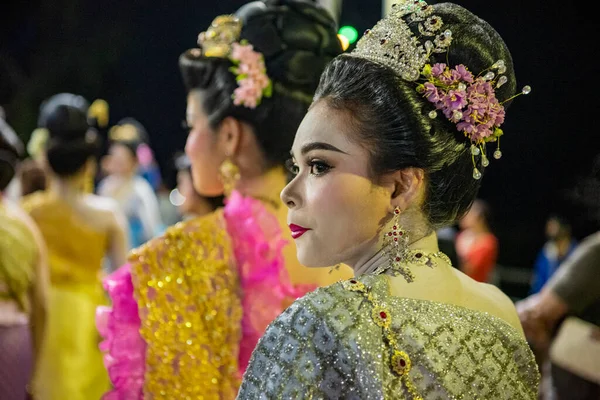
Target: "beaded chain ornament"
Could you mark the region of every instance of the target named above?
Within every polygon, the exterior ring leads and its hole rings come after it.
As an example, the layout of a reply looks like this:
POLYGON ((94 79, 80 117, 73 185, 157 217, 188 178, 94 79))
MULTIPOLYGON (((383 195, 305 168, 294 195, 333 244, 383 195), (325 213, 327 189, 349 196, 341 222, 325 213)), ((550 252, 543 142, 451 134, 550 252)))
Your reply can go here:
POLYGON ((228 58, 234 65, 228 70, 235 75, 238 86, 232 95, 235 105, 242 106, 253 109, 259 105, 263 98, 268 98, 272 96, 272 82, 267 75, 264 57, 260 52, 255 51, 252 45, 245 40, 239 40, 242 28, 242 23, 239 18, 232 15, 221 15, 214 19, 207 31, 200 33, 198 39, 199 49, 194 49, 197 54, 207 57, 228 58))
POLYGON ((430 64, 430 57, 435 53, 443 53, 448 51, 453 39, 451 30, 443 30, 443 19, 433 14, 435 8, 422 0, 404 0, 392 6, 392 12, 363 35, 350 55, 368 60, 390 68, 404 80, 415 83, 417 92, 434 105, 435 109, 429 112, 428 116, 433 119, 437 117, 439 110, 471 142, 471 153, 474 167, 473 179, 481 179, 482 175, 477 166, 476 157, 481 156, 481 166, 486 167, 490 164, 486 154, 486 142, 498 142, 493 158, 499 159, 502 155, 498 144, 503 132, 500 126, 504 122, 505 112, 503 104, 522 94, 530 94, 531 86, 524 86, 521 92, 501 102, 495 97, 495 89, 507 83, 505 60, 499 60, 490 67, 475 76, 467 67, 461 64, 451 67, 443 63, 430 64), (418 36, 413 33, 414 27, 419 32, 418 36))
POLYGON ((410 244, 408 232, 400 227, 400 223, 399 219, 401 212, 400 208, 395 208, 392 225, 392 229, 384 234, 383 239, 383 246, 390 260, 389 265, 381 266, 374 270, 373 274, 379 274, 388 271, 394 276, 402 275, 408 283, 414 282, 414 274, 407 266, 407 264, 415 264, 424 265, 433 268, 436 263, 436 259, 441 259, 452 266, 451 260, 442 252, 429 253, 416 249, 411 249, 407 246, 410 244))
POLYGON ((365 284, 356 279, 351 279, 341 283, 345 290, 360 293, 372 306, 371 313, 371 317, 375 324, 382 328, 384 338, 390 348, 390 367, 395 374, 400 377, 403 383, 414 400, 422 400, 422 398, 418 393, 414 384, 409 375, 412 365, 409 355, 401 349, 394 333, 391 328, 392 320, 392 315, 385 305, 377 298, 365 284))
MULTIPOLYGON (((367 285, 355 278, 342 282, 343 289, 360 293, 371 306, 370 318, 382 329, 383 337, 389 348, 390 353, 389 360, 391 370, 399 377, 413 400, 423 400, 409 375, 412 365, 410 357, 401 347, 392 328, 392 314, 384 302, 375 295, 367 285)), ((393 276, 402 275, 408 283, 413 282, 415 277, 409 266, 416 264, 424 265, 432 268, 436 266, 438 258, 444 261, 449 265, 453 265, 451 261, 443 252, 428 253, 421 250, 408 248, 410 241, 408 232, 401 228, 399 219, 401 211, 398 207, 393 210, 392 228, 384 234, 383 245, 390 261, 374 270, 373 274, 377 275, 388 272, 393 276)))

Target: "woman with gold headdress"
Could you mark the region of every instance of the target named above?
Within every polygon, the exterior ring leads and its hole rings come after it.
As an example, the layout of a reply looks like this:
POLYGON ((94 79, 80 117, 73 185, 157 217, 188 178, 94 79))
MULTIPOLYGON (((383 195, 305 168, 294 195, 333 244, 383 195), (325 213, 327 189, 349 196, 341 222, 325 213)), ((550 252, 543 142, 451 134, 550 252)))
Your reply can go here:
POLYGON ((80 400, 99 399, 109 386, 109 381, 102 362, 102 355, 98 348, 99 336, 95 328, 95 311, 98 306, 108 301, 101 285, 103 259, 107 258, 115 264, 124 263, 127 250, 126 223, 115 201, 91 194, 89 189, 95 175, 99 144, 97 133, 87 115, 88 103, 83 97, 68 93, 59 93, 42 103, 40 118, 41 125, 49 134, 44 150, 44 159, 47 164, 50 181, 47 191, 33 193, 23 199, 22 205, 38 226, 47 245, 50 275, 49 315, 46 336, 41 349, 40 360, 36 373, 33 389, 36 400, 80 400))
POLYGON ((144 156, 143 149, 149 150, 146 143, 147 135, 144 127, 136 120, 132 118, 125 118, 109 130, 109 152, 103 161, 103 167, 108 175, 99 182, 97 194, 115 199, 128 219, 130 245, 132 249, 137 247, 160 234, 163 228, 157 196, 153 188, 148 181, 139 174, 139 168, 141 163, 140 156, 144 156))
POLYGON ((232 399, 236 394, 241 376, 256 342, 266 327, 293 299, 318 286, 327 285, 350 275, 346 267, 330 271, 309 270, 298 263, 282 205, 277 196, 287 181, 284 166, 293 136, 310 102, 323 68, 341 49, 333 19, 325 10, 308 1, 287 0, 249 3, 232 15, 217 17, 199 40, 200 48, 189 49, 180 56, 179 62, 187 92, 187 123, 190 129, 185 151, 190 159, 194 187, 200 195, 209 196, 226 195, 225 207, 203 216, 185 221, 167 230, 166 234, 135 250, 129 258, 130 265, 116 272, 105 283, 113 299, 113 307, 106 316, 109 322, 98 326, 106 339, 103 345, 110 357, 107 364, 115 389, 108 398, 157 398, 163 394, 172 399, 232 399), (123 351, 122 340, 127 340, 128 353, 123 351), (134 340, 141 325, 141 339, 134 340))
POLYGON ((536 399, 540 374, 511 300, 495 286, 476 281, 452 266, 449 258, 439 250, 436 229, 451 225, 469 209, 477 195, 484 170, 490 163, 487 152, 491 146, 496 159, 501 157, 499 144, 507 103, 515 96, 516 82, 510 51, 493 27, 463 7, 450 3, 430 5, 421 0, 407 0, 398 2, 390 14, 368 30, 351 53, 338 56, 325 70, 309 111, 301 123, 292 146, 290 168, 295 176, 280 195, 288 210, 288 221, 293 224, 299 260, 313 268, 341 262, 353 267, 355 277, 317 290, 296 301, 269 326, 254 351, 237 398, 243 399, 536 399))
POLYGON ((15 203, 8 199, 5 193, 9 183, 15 175, 22 145, 8 124, 0 116, 0 400, 23 400, 39 358, 39 350, 44 337, 46 323, 48 276, 45 243, 34 221, 15 203))

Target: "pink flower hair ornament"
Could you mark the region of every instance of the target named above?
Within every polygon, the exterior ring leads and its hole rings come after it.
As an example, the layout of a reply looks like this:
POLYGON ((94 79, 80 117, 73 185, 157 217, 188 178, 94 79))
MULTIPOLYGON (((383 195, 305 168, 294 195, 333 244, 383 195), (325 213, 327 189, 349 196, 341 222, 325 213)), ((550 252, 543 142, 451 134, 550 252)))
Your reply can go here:
POLYGON ((228 70, 235 75, 238 86, 232 95, 235 105, 241 105, 253 109, 259 105, 264 97, 268 98, 272 96, 272 83, 267 74, 263 55, 252 48, 254 47, 245 40, 238 43, 233 43, 229 58, 234 65, 228 70))
POLYGON ((444 63, 426 64, 421 72, 423 82, 418 85, 416 90, 435 106, 435 110, 430 111, 428 115, 432 119, 437 117, 439 111, 451 122, 455 124, 458 131, 463 133, 471 141, 471 153, 474 167, 473 178, 479 180, 482 176, 474 158, 481 155, 481 165, 486 168, 489 164, 485 146, 486 142, 497 142, 497 148, 493 155, 495 159, 500 159, 502 155, 499 144, 503 132, 500 127, 504 121, 505 115, 503 104, 521 94, 529 94, 531 90, 530 86, 523 87, 522 91, 506 100, 499 102, 495 95, 495 90, 507 82, 507 77, 502 74, 507 70, 503 60, 499 60, 486 70, 475 77, 465 66, 461 64, 451 68, 444 63))
POLYGON ((232 95, 235 105, 253 109, 260 105, 263 98, 272 97, 272 82, 267 74, 263 55, 255 50, 251 44, 245 39, 240 40, 242 28, 242 21, 234 15, 222 15, 215 18, 208 29, 200 34, 198 38, 198 43, 201 49, 201 54, 206 57, 227 58, 234 64, 229 70, 235 75, 238 86, 232 95))

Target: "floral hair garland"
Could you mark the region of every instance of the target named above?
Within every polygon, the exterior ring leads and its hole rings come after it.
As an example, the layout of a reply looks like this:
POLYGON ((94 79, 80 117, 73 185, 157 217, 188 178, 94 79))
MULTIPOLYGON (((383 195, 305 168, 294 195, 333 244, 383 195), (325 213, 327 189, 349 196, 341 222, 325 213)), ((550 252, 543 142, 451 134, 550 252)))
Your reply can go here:
POLYGON ((272 83, 267 74, 263 55, 252 48, 254 47, 245 40, 240 41, 232 44, 231 54, 229 58, 232 62, 235 65, 229 69, 236 77, 238 85, 232 96, 235 105, 242 105, 249 108, 254 109, 260 104, 263 97, 272 97, 272 83))
POLYGON ((497 142, 498 147, 494 154, 494 158, 499 159, 502 155, 499 146, 499 139, 503 134, 501 127, 505 117, 504 103, 521 94, 530 94, 531 86, 524 86, 521 92, 501 102, 496 98, 495 90, 507 82, 505 61, 500 60, 475 76, 462 64, 451 67, 443 63, 436 63, 432 65, 431 58, 435 53, 448 53, 453 40, 452 32, 448 29, 444 29, 444 23, 441 17, 435 15, 435 8, 422 0, 400 0, 393 7, 388 16, 379 21, 372 29, 367 30, 350 55, 368 60, 390 68, 405 81, 416 83, 418 92, 434 105, 436 109, 428 112, 429 118, 436 118, 439 110, 471 142, 471 153, 474 167, 473 176, 476 180, 482 177, 474 157, 481 156, 481 165, 486 168, 489 164, 484 145, 488 142, 497 142))
POLYGON ((263 98, 272 96, 272 82, 267 74, 264 57, 260 52, 255 51, 252 45, 245 39, 240 40, 242 28, 242 21, 234 15, 222 15, 215 18, 207 30, 199 34, 198 43, 201 49, 201 55, 206 57, 227 58, 234 64, 229 70, 235 75, 238 86, 232 95, 235 105, 254 109, 260 104, 263 98))
MULTIPOLYGON (((475 77, 464 65, 460 64, 453 68, 448 67, 445 63, 426 64, 421 73, 426 83, 417 85, 417 91, 435 106, 436 110, 440 110, 449 121, 455 124, 458 131, 463 133, 471 142, 471 152, 473 157, 474 169, 473 175, 475 179, 481 179, 481 172, 477 169, 474 157, 482 154, 482 166, 486 167, 490 164, 485 152, 485 142, 498 142, 498 147, 494 153, 494 158, 500 159, 502 155, 499 146, 499 141, 504 132, 500 127, 504 121, 505 116, 504 103, 521 94, 528 94, 531 90, 530 86, 525 86, 520 93, 502 102, 498 101, 495 95, 495 90, 507 82, 507 77, 502 74, 507 70, 503 60, 499 60, 490 67, 483 76, 479 75, 475 77)), ((438 112, 434 110, 429 113, 429 118, 436 118, 438 112)))

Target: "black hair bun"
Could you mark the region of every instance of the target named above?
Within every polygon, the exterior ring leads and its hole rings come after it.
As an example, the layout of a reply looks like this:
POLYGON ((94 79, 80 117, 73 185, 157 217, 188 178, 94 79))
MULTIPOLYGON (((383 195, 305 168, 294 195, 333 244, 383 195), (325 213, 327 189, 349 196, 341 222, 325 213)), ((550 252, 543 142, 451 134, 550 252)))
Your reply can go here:
POLYGON ((79 171, 90 157, 97 156, 99 149, 99 139, 96 131, 90 124, 87 113, 89 105, 88 101, 81 96, 69 93, 60 93, 43 102, 40 108, 40 113, 38 121, 39 126, 48 130, 49 138, 46 149, 46 157, 51 168, 57 175, 66 177, 73 175, 79 171))
POLYGON ((314 2, 299 0, 280 0, 276 1, 255 1, 242 6, 235 14, 242 22, 241 39, 245 39, 264 55, 268 75, 271 79, 284 85, 288 90, 299 90, 312 95, 318 84, 318 78, 327 63, 333 58, 342 52, 341 45, 337 37, 336 22, 325 8, 315 6, 314 2))
MULTIPOLYGON (((497 30, 486 21, 459 5, 452 3, 439 3, 435 6, 435 14, 442 18, 444 22, 444 28, 452 31, 453 40, 447 55, 443 53, 437 55, 437 62, 444 62, 448 61, 451 66, 463 64, 475 75, 489 68, 496 62, 503 59, 507 70, 502 74, 508 78, 507 82, 499 88, 495 88, 495 94, 499 101, 506 100, 514 95, 517 86, 512 57, 505 42, 497 30)), ((510 101, 503 104, 505 110, 510 105, 510 101)))
POLYGON ((87 116, 87 112, 89 105, 88 101, 81 96, 69 93, 61 93, 51 97, 42 103, 38 120, 38 126, 45 128, 49 131, 50 138, 62 140, 70 140, 83 138, 90 127, 87 116))

